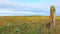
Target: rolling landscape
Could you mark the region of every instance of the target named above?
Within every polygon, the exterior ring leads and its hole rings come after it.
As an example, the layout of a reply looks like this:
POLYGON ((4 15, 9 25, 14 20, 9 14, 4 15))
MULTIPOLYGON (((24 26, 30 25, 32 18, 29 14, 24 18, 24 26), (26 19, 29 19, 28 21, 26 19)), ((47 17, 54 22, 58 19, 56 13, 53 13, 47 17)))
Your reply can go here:
POLYGON ((60 34, 60 16, 56 16, 56 26, 53 28, 51 30, 47 24, 50 23, 49 18, 49 16, 0 16, 0 34, 60 34))

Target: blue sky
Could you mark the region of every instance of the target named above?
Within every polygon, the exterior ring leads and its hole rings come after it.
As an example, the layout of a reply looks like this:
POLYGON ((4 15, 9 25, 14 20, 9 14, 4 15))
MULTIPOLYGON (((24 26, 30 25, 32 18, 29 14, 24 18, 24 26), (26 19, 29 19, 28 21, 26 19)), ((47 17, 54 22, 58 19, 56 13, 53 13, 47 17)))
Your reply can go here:
POLYGON ((54 5, 56 9, 56 14, 55 12, 56 16, 60 16, 60 0, 0 0, 0 16, 25 16, 36 15, 49 16, 50 14, 50 6, 53 5, 54 5))

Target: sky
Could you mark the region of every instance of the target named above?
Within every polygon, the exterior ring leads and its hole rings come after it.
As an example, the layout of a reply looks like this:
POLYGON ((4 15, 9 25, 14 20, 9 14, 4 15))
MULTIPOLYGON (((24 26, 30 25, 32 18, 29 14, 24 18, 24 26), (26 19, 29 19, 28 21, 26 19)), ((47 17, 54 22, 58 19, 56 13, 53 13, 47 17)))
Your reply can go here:
POLYGON ((0 16, 27 16, 36 15, 45 16, 49 16, 50 14, 50 6, 53 5, 55 6, 55 14, 56 16, 60 16, 60 0, 0 0, 0 16))

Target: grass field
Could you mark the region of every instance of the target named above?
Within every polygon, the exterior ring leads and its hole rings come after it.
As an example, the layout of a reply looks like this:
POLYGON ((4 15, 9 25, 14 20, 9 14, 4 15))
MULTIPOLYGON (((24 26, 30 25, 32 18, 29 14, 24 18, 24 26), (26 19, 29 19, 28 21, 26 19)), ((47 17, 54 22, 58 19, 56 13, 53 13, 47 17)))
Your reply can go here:
POLYGON ((60 34, 60 16, 57 16, 56 19, 56 24, 55 28, 49 29, 51 28, 47 27, 47 25, 50 21, 49 20, 49 16, 1 16, 0 19, 0 34, 60 34))

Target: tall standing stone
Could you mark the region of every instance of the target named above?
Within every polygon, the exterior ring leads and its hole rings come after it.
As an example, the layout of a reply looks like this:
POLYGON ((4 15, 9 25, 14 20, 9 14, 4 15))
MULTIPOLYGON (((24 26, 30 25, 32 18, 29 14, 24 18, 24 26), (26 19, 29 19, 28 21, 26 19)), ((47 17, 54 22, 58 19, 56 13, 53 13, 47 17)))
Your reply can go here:
POLYGON ((50 8, 50 27, 54 27, 55 25, 55 7, 52 5, 50 8))

